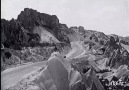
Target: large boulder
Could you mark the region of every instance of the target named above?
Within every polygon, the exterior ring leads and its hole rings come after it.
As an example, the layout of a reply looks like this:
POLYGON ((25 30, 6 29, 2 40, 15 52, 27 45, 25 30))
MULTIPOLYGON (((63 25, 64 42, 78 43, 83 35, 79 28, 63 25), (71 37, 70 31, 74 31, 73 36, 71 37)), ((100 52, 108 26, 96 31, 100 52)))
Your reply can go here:
MULTIPOLYGON (((94 90, 105 90, 103 86, 97 77, 96 73, 95 72, 95 68, 93 68, 93 67, 89 62, 88 60, 82 59, 80 59, 82 60, 75 63, 73 63, 72 67, 79 72, 80 72, 82 78, 81 83, 83 83, 85 84, 85 88, 88 90, 90 90, 93 88, 93 84, 95 88, 96 85, 96 89, 93 89, 94 90)), ((80 84, 82 88, 84 86, 81 84, 80 84)))

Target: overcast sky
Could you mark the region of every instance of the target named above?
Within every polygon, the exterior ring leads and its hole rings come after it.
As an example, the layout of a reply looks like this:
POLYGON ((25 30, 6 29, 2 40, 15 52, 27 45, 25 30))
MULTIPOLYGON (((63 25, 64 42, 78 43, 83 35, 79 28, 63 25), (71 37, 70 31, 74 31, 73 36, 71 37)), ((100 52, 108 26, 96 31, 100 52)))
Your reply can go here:
POLYGON ((95 30, 103 32, 106 34, 115 34, 123 36, 129 36, 129 0, 2 0, 1 3, 1 17, 9 20, 12 18, 17 18, 18 14, 27 7, 35 9, 39 11, 40 12, 44 13, 57 15, 60 21, 60 23, 64 23, 68 25, 69 27, 72 26, 84 26, 85 29, 95 30))

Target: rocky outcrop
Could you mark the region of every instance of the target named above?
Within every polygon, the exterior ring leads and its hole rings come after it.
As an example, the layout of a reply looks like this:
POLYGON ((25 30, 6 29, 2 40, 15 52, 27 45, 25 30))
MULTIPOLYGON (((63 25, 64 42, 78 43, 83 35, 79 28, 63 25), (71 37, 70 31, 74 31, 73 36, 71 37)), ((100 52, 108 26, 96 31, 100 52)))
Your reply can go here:
MULTIPOLYGON (((88 60, 84 60, 86 59, 84 58, 82 59, 80 59, 82 60, 72 64, 72 68, 73 68, 79 72, 80 72, 81 76, 82 79, 80 83, 82 84, 79 86, 83 87, 82 86, 86 88, 87 89, 92 90, 92 88, 94 87, 95 88, 96 86, 96 89, 93 89, 94 90, 105 90, 101 83, 97 77, 96 73, 95 72, 95 68, 90 64, 88 60)), ((75 84, 77 84, 76 82, 75 84)))
POLYGON ((120 40, 120 42, 124 44, 129 46, 129 36, 127 37, 122 37, 120 40))
POLYGON ((59 23, 59 20, 56 15, 50 15, 43 13, 38 12, 35 10, 27 8, 25 8, 24 11, 21 12, 19 16, 18 14, 18 19, 17 19, 20 23, 21 21, 22 26, 30 32, 33 32, 33 28, 36 26, 41 26, 45 28, 50 32, 58 39, 63 42, 67 42, 68 44, 68 39, 66 34, 66 30, 68 30, 68 28, 65 24, 65 27, 63 27, 63 30, 61 29, 64 25, 59 23))
MULTIPOLYGON (((124 37, 113 34, 111 34, 111 37, 112 35, 115 39, 119 39, 120 42, 126 45, 129 45, 129 36, 124 37)), ((110 34, 109 36, 110 38, 110 34)))
POLYGON ((22 27, 21 26, 17 21, 13 19, 10 21, 9 21, 2 19, 1 22, 1 27, 2 37, 3 35, 1 42, 2 40, 3 45, 7 48, 11 48, 19 50, 17 49, 21 49, 21 47, 28 46, 29 46, 29 45, 32 41, 33 38, 33 42, 38 42, 39 40, 39 36, 34 34, 28 33, 23 30, 26 30, 22 27))
POLYGON ((62 28, 63 25, 60 24, 59 26, 55 26, 52 30, 52 32, 59 41, 63 42, 70 43, 69 39, 67 35, 67 32, 68 28, 66 27, 62 28))
POLYGON ((2 60, 2 70, 6 69, 6 68, 14 65, 19 64, 22 62, 24 63, 29 62, 33 62, 38 61, 47 60, 53 51, 62 51, 64 47, 70 47, 70 43, 69 39, 67 35, 71 33, 68 28, 67 25, 59 23, 59 20, 56 15, 50 15, 43 13, 38 12, 35 10, 27 8, 25 8, 24 11, 23 11, 19 14, 17 19, 13 19, 9 21, 4 19, 1 19, 1 36, 2 34, 1 42, 1 46, 3 51, 2 60), (55 38, 58 42, 40 42, 42 37, 38 34, 40 33, 34 33, 34 31, 36 27, 40 27, 50 33, 46 33, 44 34, 49 34, 55 38), (9 58, 7 58, 4 54, 6 49, 9 49, 9 52, 13 55, 9 58), (45 47, 54 47, 52 50, 48 51, 42 50, 43 47, 47 48, 45 47), (37 53, 33 53, 27 48, 31 48, 30 47, 35 49, 37 50, 33 50, 37 53), (37 47, 37 46, 41 49, 36 49, 37 47))
MULTIPOLYGON (((112 34, 114 35, 105 35, 104 33, 96 31, 90 30, 86 30, 82 27, 72 27, 70 28, 79 34, 81 34, 80 36, 82 40, 84 43, 84 45, 88 45, 89 46, 89 50, 93 51, 91 52, 95 51, 95 53, 93 54, 98 55, 102 55, 106 56, 109 60, 107 60, 107 66, 110 66, 112 68, 118 68, 120 66, 125 64, 129 66, 128 60, 129 60, 128 56, 129 57, 128 51, 120 44, 125 43, 127 43, 123 41, 125 40, 124 37, 120 37, 121 36, 116 35, 112 34)), ((127 37, 125 37, 125 38, 129 38, 127 37)), ((127 40, 126 40, 127 42, 129 41, 127 40)))
POLYGON ((40 25, 40 24, 44 26, 45 27, 52 29, 56 26, 60 25, 59 24, 59 20, 56 15, 51 15, 43 13, 40 13, 35 10, 27 8, 25 8, 24 11, 21 12, 18 16, 17 20, 22 23, 22 26, 26 28, 24 29, 33 30, 34 26, 36 25, 40 25))
POLYGON ((101 83, 100 82, 93 69, 85 59, 80 59, 84 61, 79 61, 71 65, 73 66, 71 67, 70 63, 63 62, 63 60, 60 60, 58 56, 52 56, 54 57, 50 60, 48 60, 47 65, 40 73, 40 75, 35 78, 32 79, 31 82, 27 82, 27 78, 24 82, 26 82, 27 83, 22 83, 23 81, 20 82, 20 83, 8 89, 9 90, 16 90, 16 88, 26 88, 23 90, 28 90, 32 85, 39 89, 54 90, 88 90, 105 90, 101 83), (33 83, 34 84, 29 84, 29 83, 33 83), (94 89, 92 88, 97 87, 94 89))
POLYGON ((105 51, 105 54, 108 58, 109 56, 109 62, 108 60, 107 65, 111 67, 112 68, 119 68, 119 66, 124 65, 125 65, 125 64, 129 66, 129 54, 127 50, 123 47, 122 48, 121 42, 120 44, 118 37, 115 41, 115 38, 112 36, 111 35, 109 42, 108 41, 108 46, 105 51))
POLYGON ((2 39, 1 39, 4 46, 10 48, 17 49, 21 49, 21 47, 25 46, 29 46, 34 43, 35 44, 39 43, 40 40, 39 40, 40 35, 37 35, 33 33, 33 31, 34 27, 39 26, 46 28, 46 30, 47 30, 54 35, 57 39, 61 41, 61 42, 70 43, 68 38, 67 35, 68 27, 65 25, 59 23, 59 20, 56 15, 49 15, 44 13, 40 13, 35 10, 27 8, 25 8, 24 11, 23 11, 19 14, 17 19, 16 20, 12 19, 13 20, 8 21, 4 19, 1 19, 1 31, 2 39), (63 30, 62 28, 63 26, 63 30))
POLYGON ((18 65, 29 62, 36 62, 41 61, 48 60, 49 56, 50 58, 51 53, 55 52, 54 51, 54 47, 43 47, 45 48, 41 47, 38 47, 28 48, 28 47, 21 50, 6 49, 2 50, 1 53, 1 71, 2 71, 10 67, 17 66, 15 65, 20 64, 18 65))

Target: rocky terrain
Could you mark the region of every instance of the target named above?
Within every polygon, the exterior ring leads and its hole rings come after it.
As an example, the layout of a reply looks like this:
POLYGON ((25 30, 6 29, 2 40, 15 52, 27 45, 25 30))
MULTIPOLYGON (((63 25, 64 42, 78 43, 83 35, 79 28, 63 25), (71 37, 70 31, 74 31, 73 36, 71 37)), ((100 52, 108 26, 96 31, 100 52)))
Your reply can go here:
POLYGON ((85 30, 84 26, 74 27, 69 27, 65 24, 61 24, 58 19, 56 15, 51 15, 39 12, 32 9, 26 8, 18 15, 17 19, 13 19, 9 21, 1 18, 1 72, 9 68, 16 67, 19 65, 23 65, 29 63, 33 63, 45 61, 47 62, 46 66, 36 71, 32 74, 23 79, 15 85, 8 88, 7 90, 128 90, 129 88, 129 36, 123 37, 113 34, 107 35, 102 32, 97 31, 93 30, 85 30), (54 52, 58 52, 58 54, 53 54, 54 52), (74 45, 71 44, 74 42, 74 45), (76 43, 79 42, 79 45, 76 43))
MULTIPOLYGON (((22 55, 21 52, 25 52, 28 54, 33 55, 31 54, 30 54, 29 48, 34 47, 33 50, 36 46, 36 48, 46 48, 46 47, 51 49, 52 46, 53 50, 49 51, 45 50, 45 49, 39 53, 43 53, 42 52, 51 54, 52 52, 58 50, 60 51, 63 46, 70 46, 70 42, 67 36, 70 32, 68 31, 68 27, 64 24, 60 24, 59 21, 59 20, 56 15, 50 15, 42 13, 40 13, 35 10, 27 8, 25 8, 24 11, 23 11, 19 14, 17 20, 13 19, 9 21, 4 19, 1 19, 1 39, 2 59, 2 69, 3 71, 5 67, 14 62, 15 63, 17 63, 17 61, 12 60, 14 59, 9 59, 10 57, 12 58, 13 56, 19 60, 19 58, 21 63, 23 59, 26 63, 28 60, 26 59, 31 59, 36 57, 38 56, 34 55, 30 57, 32 58, 27 58, 28 55, 24 56, 24 54, 22 55), (6 52, 11 54, 11 56, 4 55, 6 52), (13 52, 8 52, 12 50, 15 51, 13 52), (14 54, 14 52, 16 53, 17 55, 14 54), (7 47, 7 51, 6 49, 7 47), (7 60, 5 60, 6 58, 7 60), (5 62, 7 61, 7 63, 5 62), (9 60, 9 64, 8 62, 9 60), (22 60, 21 58, 22 57, 22 60)), ((48 55, 44 55, 45 57, 48 58, 48 55)), ((43 55, 39 56, 38 57, 43 57, 41 56, 43 55)), ((42 59, 38 60, 39 61, 42 59)))

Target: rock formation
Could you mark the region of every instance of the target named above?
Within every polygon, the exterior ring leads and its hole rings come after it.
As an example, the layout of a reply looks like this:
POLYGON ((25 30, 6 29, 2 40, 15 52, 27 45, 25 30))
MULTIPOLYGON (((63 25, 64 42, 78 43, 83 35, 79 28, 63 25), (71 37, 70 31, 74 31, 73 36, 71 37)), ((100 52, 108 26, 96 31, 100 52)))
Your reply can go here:
MULTIPOLYGON (((75 26, 70 28, 65 24, 61 24, 57 16, 38 12, 35 10, 26 8, 19 14, 17 19, 13 19, 9 21, 1 18, 1 37, 2 35, 1 42, 1 71, 2 71, 12 66, 29 62, 34 62, 48 60, 47 64, 45 69, 41 69, 40 75, 37 79, 33 80, 33 84, 37 85, 38 89, 49 90, 102 90, 110 88, 109 81, 116 81, 121 77, 125 79, 128 83, 129 67, 129 51, 122 45, 129 45, 129 37, 121 37, 117 35, 111 34, 113 35, 106 35, 102 32, 91 30, 85 30, 83 26, 78 26, 80 27, 75 26), (56 55, 54 53, 51 55, 52 52, 56 51, 63 55, 69 52, 71 48, 71 42, 75 41, 79 41, 84 49, 83 55, 79 58, 75 57, 69 61, 66 56, 56 55), (112 76, 111 80, 107 79, 108 76, 112 76), (126 70, 122 65, 126 67, 126 70), (124 72, 121 75, 120 72, 124 72)), ((19 84, 8 90, 14 90, 18 88, 22 88, 23 84, 27 87, 29 87, 29 84, 19 82, 19 84), (22 86, 17 86, 20 84, 22 86)))
POLYGON ((40 13, 35 10, 27 8, 25 8, 24 11, 23 11, 19 14, 17 19, 16 20, 12 19, 13 20, 8 21, 4 19, 1 19, 1 30, 2 38, 2 42, 5 47, 10 47, 14 49, 21 49, 21 47, 26 46, 30 46, 30 44, 34 43, 38 44, 40 40, 39 39, 39 35, 34 34, 33 31, 34 27, 39 26, 46 28, 49 32, 53 34, 56 38, 62 42, 69 43, 69 40, 67 36, 67 33, 66 33, 68 30, 67 26, 59 23, 59 20, 56 15, 50 15, 42 13, 40 13), (64 27, 63 28, 63 29, 60 28, 64 27))
POLYGON ((109 62, 106 64, 111 67, 117 68, 121 65, 124 65, 125 64, 129 66, 129 62, 128 64, 129 60, 129 54, 125 48, 121 46, 121 42, 120 44, 118 37, 115 41, 115 38, 112 36, 111 35, 108 45, 107 49, 106 47, 105 55, 109 57, 109 62))

